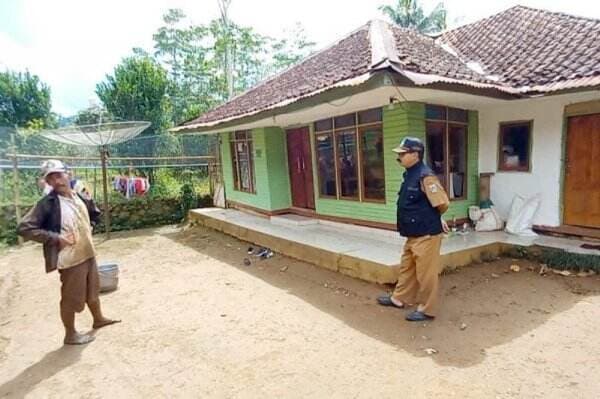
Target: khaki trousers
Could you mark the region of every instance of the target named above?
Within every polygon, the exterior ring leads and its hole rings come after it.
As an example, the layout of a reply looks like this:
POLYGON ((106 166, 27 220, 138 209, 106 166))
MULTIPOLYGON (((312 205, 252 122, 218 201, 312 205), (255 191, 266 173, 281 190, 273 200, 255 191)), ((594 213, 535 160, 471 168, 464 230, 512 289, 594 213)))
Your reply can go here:
POLYGON ((399 272, 398 281, 392 296, 396 299, 406 304, 418 304, 421 311, 430 316, 435 316, 437 311, 438 299, 440 263, 440 251, 442 234, 432 236, 414 237, 408 238, 404 246, 399 272))

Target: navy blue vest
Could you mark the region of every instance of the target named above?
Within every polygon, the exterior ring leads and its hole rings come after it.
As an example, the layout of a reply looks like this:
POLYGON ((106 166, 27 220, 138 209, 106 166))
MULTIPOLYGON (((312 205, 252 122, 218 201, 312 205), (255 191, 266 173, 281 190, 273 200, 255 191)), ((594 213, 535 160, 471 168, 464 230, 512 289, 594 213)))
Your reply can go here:
POLYGON ((404 180, 398 193, 397 210, 397 228, 400 235, 407 237, 416 237, 428 235, 436 235, 442 233, 442 228, 440 214, 436 208, 432 207, 426 195, 421 188, 421 180, 427 176, 435 176, 434 172, 424 163, 420 162, 404 172, 404 180))

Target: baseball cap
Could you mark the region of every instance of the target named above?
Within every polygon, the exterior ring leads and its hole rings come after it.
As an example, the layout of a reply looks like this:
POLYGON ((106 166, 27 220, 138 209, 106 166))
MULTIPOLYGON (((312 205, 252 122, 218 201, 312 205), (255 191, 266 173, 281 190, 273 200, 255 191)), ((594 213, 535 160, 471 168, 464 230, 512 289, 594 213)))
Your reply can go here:
POLYGON ((413 137, 404 137, 398 146, 391 151, 398 153, 415 152, 424 152, 424 147, 423 143, 420 139, 413 137))
POLYGON ((54 173, 66 173, 67 169, 63 163, 59 160, 49 159, 51 160, 44 161, 41 166, 42 173, 44 178, 46 178, 49 174, 54 173))

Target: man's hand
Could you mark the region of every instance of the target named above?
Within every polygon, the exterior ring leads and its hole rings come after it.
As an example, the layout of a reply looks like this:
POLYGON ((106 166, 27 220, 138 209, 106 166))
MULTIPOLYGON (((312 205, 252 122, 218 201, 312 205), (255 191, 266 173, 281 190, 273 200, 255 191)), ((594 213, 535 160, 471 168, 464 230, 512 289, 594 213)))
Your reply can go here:
POLYGON ((61 235, 57 238, 59 239, 59 245, 58 243, 59 250, 61 250, 67 246, 72 245, 75 243, 74 237, 73 233, 70 233, 65 235, 61 235))
POLYGON ((442 219, 441 221, 442 225, 442 226, 444 233, 448 233, 450 230, 448 225, 446 221, 442 219))

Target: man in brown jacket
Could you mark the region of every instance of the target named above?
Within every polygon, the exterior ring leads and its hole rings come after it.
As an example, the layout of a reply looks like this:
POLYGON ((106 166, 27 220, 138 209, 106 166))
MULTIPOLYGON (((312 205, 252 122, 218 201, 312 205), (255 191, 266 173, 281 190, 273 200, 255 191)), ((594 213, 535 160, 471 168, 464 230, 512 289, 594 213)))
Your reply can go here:
POLYGON ((86 344, 95 339, 92 335, 78 333, 75 327, 75 314, 84 310, 86 303, 93 317, 93 328, 97 329, 118 322, 104 317, 101 310, 99 295, 99 279, 95 257, 96 253, 92 238, 92 224, 98 220, 100 212, 91 200, 85 200, 72 190, 66 168, 60 160, 47 160, 42 166, 43 177, 53 190, 45 196, 27 213, 18 227, 18 234, 29 240, 33 240, 42 243, 47 273, 58 269, 62 285, 61 290, 60 312, 65 331, 64 343, 69 345, 86 344))

